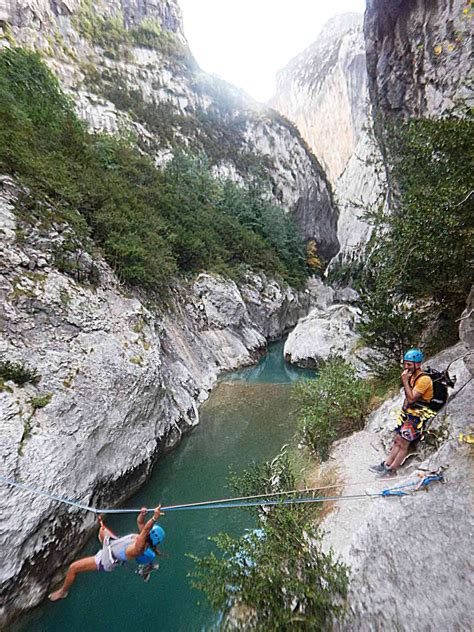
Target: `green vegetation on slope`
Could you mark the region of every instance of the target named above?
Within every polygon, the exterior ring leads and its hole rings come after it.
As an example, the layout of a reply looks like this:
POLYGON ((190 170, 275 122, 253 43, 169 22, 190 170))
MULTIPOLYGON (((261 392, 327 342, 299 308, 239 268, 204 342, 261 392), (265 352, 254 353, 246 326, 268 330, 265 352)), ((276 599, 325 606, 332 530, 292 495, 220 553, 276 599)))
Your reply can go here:
POLYGON ((145 18, 139 23, 128 29, 125 26, 125 20, 122 12, 112 15, 101 15, 98 11, 92 0, 81 0, 78 12, 74 16, 72 22, 79 34, 95 46, 101 47, 107 57, 114 59, 128 59, 131 55, 131 48, 135 46, 153 49, 158 51, 171 62, 177 64, 182 68, 194 68, 196 64, 187 46, 174 33, 162 30, 160 24, 152 18, 145 18))
POLYGON ((472 144, 474 121, 448 118, 439 120, 425 119, 411 120, 393 132, 389 148, 393 162, 393 180, 399 188, 397 209, 391 214, 376 213, 374 219, 375 229, 365 257, 371 263, 366 268, 360 283, 363 299, 362 310, 366 319, 359 329, 369 345, 379 350, 390 364, 398 363, 406 347, 421 344, 426 339, 425 348, 431 352, 455 339, 457 328, 455 321, 464 307, 472 280, 474 196, 472 188, 472 175, 474 168, 474 155, 472 144), (435 321, 438 325, 438 332, 432 331, 435 321), (429 327, 431 333, 425 337, 429 327))
MULTIPOLYGON (((223 533, 213 538, 221 554, 212 553, 202 558, 191 556, 197 564, 192 574, 194 587, 204 591, 215 611, 238 618, 239 610, 230 612, 233 605, 243 606, 244 623, 252 629, 265 631, 330 630, 333 617, 342 615, 343 608, 340 604, 347 592, 348 578, 346 567, 333 559, 332 553, 324 553, 320 547, 321 535, 314 523, 316 508, 306 505, 276 505, 269 511, 258 510, 260 514, 259 528, 237 539, 223 533)), ((270 493, 295 488, 295 480, 287 455, 283 452, 271 462, 243 471, 241 480, 234 476, 232 486, 239 495, 270 493)))
POLYGON ((124 282, 153 291, 164 291, 175 274, 212 270, 235 276, 250 268, 281 276, 293 285, 301 285, 307 273, 304 258, 304 250, 293 223, 282 210, 266 201, 257 185, 245 188, 215 180, 205 159, 178 155, 162 170, 156 169, 151 158, 139 152, 130 139, 88 133, 85 125, 77 119, 70 101, 61 91, 57 82, 37 55, 16 48, 0 52, 0 171, 14 175, 27 186, 29 193, 18 208, 23 219, 31 223, 66 222, 73 227, 77 240, 85 242, 90 238, 101 248, 106 259, 124 282))
POLYGON ((239 171, 261 177, 272 164, 271 157, 259 155, 248 148, 245 139, 245 131, 248 123, 252 116, 245 108, 243 102, 233 96, 225 82, 213 77, 193 76, 193 88, 197 93, 211 98, 214 105, 206 109, 198 106, 184 114, 171 103, 162 102, 158 104, 145 100, 140 89, 129 85, 126 76, 117 69, 99 72, 94 68, 88 69, 87 80, 105 98, 113 102, 117 108, 130 114, 133 120, 140 122, 153 134, 153 140, 147 139, 142 148, 146 151, 159 147, 179 147, 183 149, 191 149, 195 153, 204 153, 211 162, 217 164, 222 161, 231 161, 239 171))
POLYGON ((317 379, 296 382, 293 387, 292 396, 296 404, 298 425, 302 444, 308 448, 310 452, 322 460, 327 458, 333 441, 346 434, 363 428, 365 416, 368 412, 372 389, 370 384, 366 381, 357 377, 354 367, 339 357, 334 357, 323 363, 319 371, 317 379))

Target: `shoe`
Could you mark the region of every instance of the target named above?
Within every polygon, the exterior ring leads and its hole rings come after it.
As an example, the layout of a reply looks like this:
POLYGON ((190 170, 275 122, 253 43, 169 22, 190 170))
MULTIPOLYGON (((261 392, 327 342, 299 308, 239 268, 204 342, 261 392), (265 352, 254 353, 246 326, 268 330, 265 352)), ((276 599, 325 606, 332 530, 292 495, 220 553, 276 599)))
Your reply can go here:
POLYGON ((374 466, 369 466, 368 470, 377 473, 382 473, 384 472, 386 468, 384 462, 380 463, 382 464, 372 465, 374 466))
POLYGON ((393 469, 388 468, 384 466, 384 471, 378 474, 376 478, 380 479, 387 478, 391 478, 396 476, 397 475, 397 471, 393 469))

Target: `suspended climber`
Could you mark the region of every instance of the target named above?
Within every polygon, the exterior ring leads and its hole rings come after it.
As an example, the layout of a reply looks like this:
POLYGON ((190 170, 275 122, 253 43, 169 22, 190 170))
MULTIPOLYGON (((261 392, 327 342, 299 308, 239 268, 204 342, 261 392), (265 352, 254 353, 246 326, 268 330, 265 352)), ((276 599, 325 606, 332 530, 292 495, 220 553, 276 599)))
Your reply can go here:
POLYGON ((100 526, 98 537, 103 546, 101 550, 94 556, 83 558, 72 563, 68 570, 63 584, 60 589, 49 595, 50 601, 56 601, 67 597, 70 588, 79 573, 90 571, 96 571, 111 572, 118 566, 129 561, 134 561, 143 567, 143 573, 141 573, 145 580, 149 578, 149 573, 153 570, 156 557, 160 554, 157 547, 164 541, 165 533, 161 526, 155 524, 161 514, 159 506, 154 509, 152 518, 145 522, 145 518, 148 508, 141 508, 137 518, 138 534, 129 534, 119 538, 112 533, 104 524, 101 518, 99 518, 100 526))

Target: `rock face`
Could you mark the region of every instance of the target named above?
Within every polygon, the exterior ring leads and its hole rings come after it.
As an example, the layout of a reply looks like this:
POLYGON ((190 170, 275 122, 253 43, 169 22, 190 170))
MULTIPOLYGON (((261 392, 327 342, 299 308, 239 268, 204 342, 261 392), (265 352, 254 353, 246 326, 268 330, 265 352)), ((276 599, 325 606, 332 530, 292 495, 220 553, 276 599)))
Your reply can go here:
POLYGON ((349 356, 355 348, 358 338, 354 330, 359 314, 356 308, 346 305, 336 305, 331 306, 323 312, 317 309, 312 310, 308 316, 304 317, 290 334, 286 343, 284 351, 286 360, 299 366, 311 368, 315 368, 324 360, 333 355, 349 356))
POLYGON ((324 172, 303 142, 297 130, 275 112, 258 104, 236 88, 201 71, 192 57, 183 33, 178 3, 174 0, 157 0, 150 2, 123 0, 103 0, 92 7, 87 0, 71 0, 67 2, 17 0, 6 7, 6 19, 10 34, 2 39, 0 26, 0 46, 15 43, 39 51, 75 102, 78 113, 96 130, 114 133, 129 128, 138 136, 141 148, 153 155, 158 165, 168 160, 176 147, 206 154, 218 173, 241 182, 255 177, 257 173, 263 178, 270 198, 293 214, 304 238, 315 240, 325 260, 335 255, 339 248, 336 231, 337 213, 324 172))
MULTIPOLYGON (((53 226, 48 233, 34 229, 21 244, 16 240, 16 220, 12 207, 20 190, 10 178, 0 178, 0 279, 1 361, 15 362, 36 372, 41 381, 21 387, 7 380, 0 391, 0 443, 2 455, 1 476, 95 507, 114 504, 130 495, 145 479, 158 455, 178 441, 182 434, 198 423, 198 404, 204 400, 220 372, 253 363, 270 338, 277 337, 294 324, 308 307, 309 298, 264 277, 250 275, 242 286, 205 274, 188 284, 172 288, 167 312, 157 312, 123 291, 108 266, 100 259, 95 262, 101 280, 97 287, 79 284, 51 266, 54 248, 62 246, 64 226, 53 226)), ((17 613, 43 600, 55 571, 76 553, 93 522, 94 516, 2 483, 0 493, 3 519, 0 530, 0 546, 2 551, 0 628, 17 613), (21 508, 22 529, 18 529, 18 508, 21 508)))
POLYGON ((372 226, 367 220, 367 214, 377 210, 386 204, 387 188, 386 170, 379 147, 374 135, 372 117, 368 116, 365 127, 362 131, 354 152, 350 158, 344 171, 335 184, 334 191, 339 210, 338 226, 337 233, 341 251, 332 259, 328 271, 337 271, 338 267, 360 265, 363 259, 364 249, 372 234, 372 226))
POLYGON ((383 202, 385 191, 385 170, 379 148, 374 138, 368 90, 364 40, 362 26, 362 14, 351 13, 337 16, 325 24, 316 42, 292 60, 277 76, 277 91, 270 104, 296 124, 305 139, 325 168, 333 187, 339 211, 338 234, 340 249, 336 260, 331 261, 331 270, 337 265, 355 264, 360 260, 364 246, 371 234, 371 227, 364 218, 364 213, 374 209, 383 202))
POLYGON ((458 441, 458 434, 474 428, 472 379, 463 358, 466 352, 464 344, 458 344, 430 360, 430 366, 444 369, 451 362, 450 374, 457 377, 456 387, 451 393, 450 400, 433 421, 430 429, 445 440, 438 449, 434 445, 417 450, 422 456, 411 460, 400 472, 401 479, 379 481, 367 469, 368 464, 380 462, 391 442, 392 431, 403 399, 401 394, 386 402, 371 415, 367 429, 339 442, 332 455, 337 461, 340 474, 349 486, 341 494, 371 493, 421 480, 417 475, 417 466, 421 477, 443 466, 446 479, 444 484, 432 483, 428 489, 408 496, 340 503, 322 526, 327 531, 325 547, 331 546, 351 568, 347 618, 335 628, 346 631, 375 630, 464 630, 470 628, 474 611, 470 597, 473 588, 470 550, 474 523, 472 517, 473 487, 472 448, 458 441))
MULTIPOLYGON (((336 627, 345 631, 374 630, 462 630, 470 628, 474 612, 470 598, 473 589, 470 543, 474 526, 472 518, 473 486, 472 448, 459 440, 459 433, 472 432, 474 425, 473 411, 472 362, 473 339, 472 292, 460 328, 461 343, 443 352, 428 362, 432 367, 445 369, 450 362, 450 373, 457 376, 456 388, 447 404, 432 422, 427 440, 417 446, 417 453, 400 472, 401 480, 386 481, 385 489, 419 480, 414 469, 419 466, 421 475, 445 466, 446 483, 403 498, 383 498, 353 506, 340 504, 324 526, 329 532, 326 541, 351 567, 347 618, 336 627)), ((472 72, 469 58, 471 5, 460 0, 414 0, 368 0, 364 26, 366 42, 370 92, 376 115, 376 134, 382 147, 389 123, 421 116, 439 117, 451 113, 462 116, 472 100, 468 84, 472 72)), ((376 463, 382 461, 393 438, 392 432, 403 398, 400 394, 385 402, 371 417, 366 430, 339 443, 334 452, 347 487, 342 493, 350 494, 379 491, 379 482, 369 483, 368 462, 376 463)))
POLYGON ((363 362, 369 357, 374 357, 374 352, 360 346, 360 337, 356 332, 356 326, 361 317, 360 310, 357 306, 358 296, 357 292, 348 288, 337 292, 320 282, 314 280, 309 284, 309 290, 312 308, 308 315, 302 318, 288 336, 284 349, 284 354, 287 361, 302 367, 315 368, 332 356, 340 356, 354 365, 360 376, 366 376, 368 372, 367 365, 363 362))
MULTIPOLYGON (((466 308, 461 317, 459 332, 461 341, 463 342, 467 350, 472 350, 474 347, 474 318, 472 318, 474 311, 474 286, 473 286, 468 298, 466 308)), ((471 374, 474 375, 474 352, 465 358, 465 362, 471 374)))
POLYGON ((472 88, 469 83, 472 72, 471 41, 472 37, 472 6, 464 0, 394 0, 368 0, 364 27, 367 55, 367 65, 371 98, 377 110, 389 118, 404 118, 426 116, 437 116, 451 112, 462 113, 473 104, 472 88))
POLYGON ((316 42, 296 57, 282 70, 278 72, 276 94, 269 103, 297 125, 303 136, 322 163, 333 184, 344 170, 350 157, 354 152, 366 118, 367 98, 367 81, 365 65, 365 52, 362 28, 362 15, 353 13, 336 16, 324 26, 316 42))

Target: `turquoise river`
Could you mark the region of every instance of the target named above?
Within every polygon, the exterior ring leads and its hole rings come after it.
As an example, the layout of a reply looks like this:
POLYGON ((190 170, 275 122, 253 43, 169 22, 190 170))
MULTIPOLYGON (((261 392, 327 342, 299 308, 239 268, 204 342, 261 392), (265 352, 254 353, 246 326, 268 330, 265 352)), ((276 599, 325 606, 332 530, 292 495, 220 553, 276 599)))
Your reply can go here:
MULTIPOLYGON (((67 599, 56 603, 46 603, 25 617, 15 629, 22 632, 189 632, 216 629, 217 619, 201 593, 193 589, 187 576, 194 564, 186 554, 191 553, 201 556, 215 549, 208 537, 224 530, 237 536, 252 526, 252 517, 244 510, 235 508, 170 512, 159 520, 167 534, 159 567, 147 584, 129 569, 119 568, 111 573, 88 573, 79 576, 67 599)), ((181 443, 177 448, 163 457, 155 467, 149 481, 123 506, 132 507, 179 504, 227 497, 231 494, 226 484, 229 466, 236 472, 256 462, 272 458, 294 433, 290 396, 291 382, 315 374, 293 368, 283 361, 283 342, 270 345, 268 354, 255 366, 224 376, 200 411, 201 423, 181 443)), ((109 518, 107 523, 118 535, 136 531, 136 516, 128 514, 109 518)), ((83 550, 82 555, 91 555, 100 547, 94 537, 83 550)))

